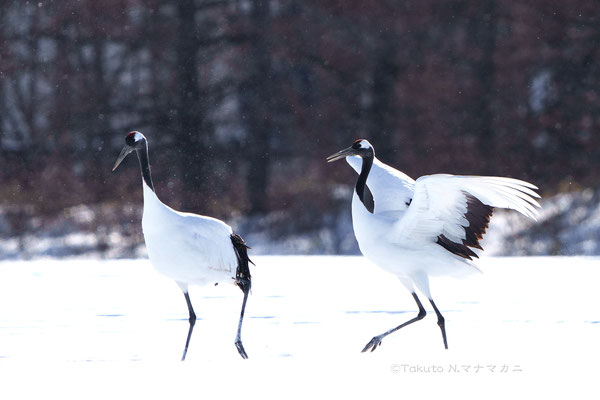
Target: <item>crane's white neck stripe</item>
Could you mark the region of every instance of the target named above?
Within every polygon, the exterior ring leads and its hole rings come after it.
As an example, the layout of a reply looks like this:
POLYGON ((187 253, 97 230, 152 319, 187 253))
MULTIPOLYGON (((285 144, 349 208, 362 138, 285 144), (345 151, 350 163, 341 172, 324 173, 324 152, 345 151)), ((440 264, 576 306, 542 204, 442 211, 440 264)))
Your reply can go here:
POLYGON ((372 148, 371 144, 366 140, 361 140, 359 143, 360 148, 363 149, 368 149, 372 148))
POLYGON ((141 141, 144 137, 140 132, 136 131, 134 132, 133 138, 135 142, 141 141))

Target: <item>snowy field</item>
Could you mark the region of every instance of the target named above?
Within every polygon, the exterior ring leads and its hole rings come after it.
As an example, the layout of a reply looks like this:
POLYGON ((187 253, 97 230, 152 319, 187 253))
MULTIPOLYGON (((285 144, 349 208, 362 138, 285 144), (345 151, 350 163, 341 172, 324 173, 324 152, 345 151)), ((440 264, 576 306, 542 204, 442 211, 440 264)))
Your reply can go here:
POLYGON ((242 294, 233 284, 191 289, 190 293, 198 318, 186 362, 179 362, 188 326, 185 300, 176 284, 153 270, 148 260, 95 261, 88 260, 13 262, 0 262, 0 399, 35 398, 177 399, 184 398, 382 398, 520 398, 544 395, 595 398, 600 356, 600 258, 533 257, 529 258, 482 258, 478 264, 484 272, 463 280, 438 279, 431 282, 435 301, 446 318, 449 350, 444 350, 436 318, 430 307, 426 318, 387 337, 374 353, 363 354, 359 351, 374 336, 416 315, 416 304, 399 282, 361 257, 331 257, 257 256, 242 336, 249 360, 241 360, 233 344, 242 294))

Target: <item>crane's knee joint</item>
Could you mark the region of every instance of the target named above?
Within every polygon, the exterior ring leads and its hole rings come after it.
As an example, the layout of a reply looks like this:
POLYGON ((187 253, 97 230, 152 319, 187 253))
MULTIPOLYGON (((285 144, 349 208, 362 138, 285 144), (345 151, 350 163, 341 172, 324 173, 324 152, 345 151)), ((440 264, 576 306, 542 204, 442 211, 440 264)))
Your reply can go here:
POLYGON ((250 290, 251 286, 251 280, 246 278, 237 278, 235 284, 244 292, 246 292, 250 290))
POLYGON ((438 326, 443 327, 445 324, 445 318, 440 314, 438 317, 438 323, 437 321, 438 326))

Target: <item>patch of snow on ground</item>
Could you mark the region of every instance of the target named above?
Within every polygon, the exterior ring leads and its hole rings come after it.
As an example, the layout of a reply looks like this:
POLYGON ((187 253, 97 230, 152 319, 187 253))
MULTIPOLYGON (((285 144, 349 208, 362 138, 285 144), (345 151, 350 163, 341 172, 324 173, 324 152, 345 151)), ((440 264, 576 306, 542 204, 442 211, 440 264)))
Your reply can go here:
POLYGON ((490 255, 600 255, 600 191, 587 189, 578 192, 562 193, 541 201, 541 207, 537 221, 530 220, 515 212, 503 210, 498 210, 492 218, 488 234, 484 238, 483 246, 490 255))
MULTIPOLYGON (((147 257, 140 221, 141 204, 137 207, 130 205, 126 210, 127 222, 120 221, 109 206, 99 206, 95 208, 80 206, 69 208, 57 219, 46 225, 40 225, 33 231, 17 233, 12 232, 0 209, 0 259, 33 259, 53 257, 68 258, 95 258, 102 259, 147 257)), ((484 237, 483 246, 488 255, 516 256, 531 255, 600 255, 600 191, 588 189, 577 192, 559 194, 542 200, 537 223, 514 211, 498 209, 494 213, 487 233, 484 237)), ((257 217, 235 218, 228 222, 252 246, 253 254, 266 255, 304 255, 311 254, 334 255, 356 255, 360 253, 353 230, 349 203, 347 208, 319 216, 314 222, 304 220, 300 223, 305 229, 299 229, 293 219, 286 218, 279 212, 257 217)))

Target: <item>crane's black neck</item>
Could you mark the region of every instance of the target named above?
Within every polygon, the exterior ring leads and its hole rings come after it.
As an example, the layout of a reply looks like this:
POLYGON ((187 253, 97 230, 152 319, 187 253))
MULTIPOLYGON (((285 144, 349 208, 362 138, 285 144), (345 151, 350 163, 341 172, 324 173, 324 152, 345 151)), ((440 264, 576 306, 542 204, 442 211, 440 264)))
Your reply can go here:
POLYGON ((356 192, 359 198, 365 207, 370 213, 374 213, 374 200, 373 196, 371 192, 366 184, 368 176, 372 166, 374 158, 374 154, 369 154, 362 157, 362 167, 356 185, 356 192))
POLYGON ((147 142, 144 139, 144 143, 135 150, 137 154, 140 166, 143 179, 147 186, 154 192, 154 188, 152 180, 149 162, 147 142))

